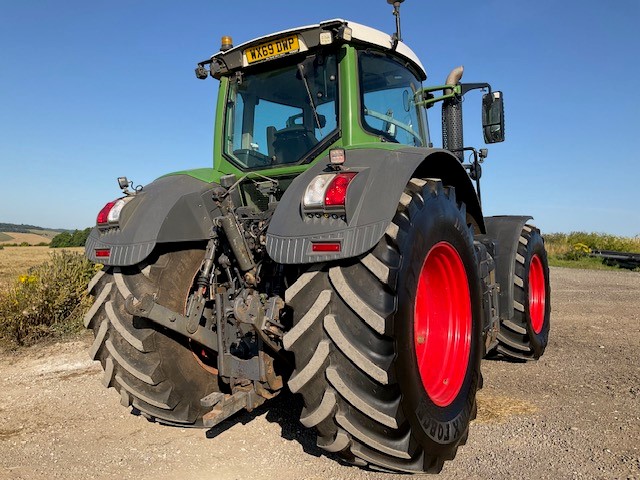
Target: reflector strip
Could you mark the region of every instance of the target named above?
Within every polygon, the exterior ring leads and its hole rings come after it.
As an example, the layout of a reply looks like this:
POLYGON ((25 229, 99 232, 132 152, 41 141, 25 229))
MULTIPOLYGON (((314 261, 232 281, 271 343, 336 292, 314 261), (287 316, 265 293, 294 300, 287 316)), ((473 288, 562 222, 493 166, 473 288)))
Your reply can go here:
POLYGON ((317 243, 312 243, 312 252, 341 252, 341 242, 319 242, 317 243))
POLYGON ((110 255, 110 249, 95 249, 95 256, 98 257, 109 257, 110 255))

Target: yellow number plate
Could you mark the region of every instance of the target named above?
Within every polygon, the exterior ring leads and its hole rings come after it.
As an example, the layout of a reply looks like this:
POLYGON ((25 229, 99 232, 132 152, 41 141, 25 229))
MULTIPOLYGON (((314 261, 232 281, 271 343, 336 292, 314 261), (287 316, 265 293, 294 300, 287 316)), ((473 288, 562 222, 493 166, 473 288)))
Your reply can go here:
POLYGON ((297 52, 299 48, 298 36, 294 35, 245 49, 243 52, 246 57, 248 64, 256 63, 285 55, 291 53, 297 52))

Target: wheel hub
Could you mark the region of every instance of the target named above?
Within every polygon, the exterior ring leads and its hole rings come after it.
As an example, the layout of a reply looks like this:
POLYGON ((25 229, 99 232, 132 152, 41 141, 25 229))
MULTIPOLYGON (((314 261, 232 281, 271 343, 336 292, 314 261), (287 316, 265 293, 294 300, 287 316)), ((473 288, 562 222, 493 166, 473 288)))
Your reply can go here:
POLYGON ((529 272, 529 309, 531 321, 531 325, 535 333, 539 334, 542 330, 544 324, 544 320, 546 303, 546 289, 544 273, 541 260, 537 254, 532 256, 529 272))
POLYGON ((449 405, 457 396, 462 386, 468 367, 471 343, 472 318, 471 313, 471 301, 467 275, 463 262, 455 248, 447 242, 440 242, 431 248, 425 259, 420 272, 414 308, 414 344, 418 366, 423 386, 433 403, 441 407, 449 405))

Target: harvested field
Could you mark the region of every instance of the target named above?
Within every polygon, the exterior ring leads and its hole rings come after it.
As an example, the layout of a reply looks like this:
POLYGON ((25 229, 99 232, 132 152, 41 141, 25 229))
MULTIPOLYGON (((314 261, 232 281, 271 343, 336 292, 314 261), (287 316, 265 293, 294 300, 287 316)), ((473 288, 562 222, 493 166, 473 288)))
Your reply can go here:
MULTIPOLYGON (((31 247, 4 247, 0 252, 0 288, 4 287, 15 279, 20 275, 25 273, 30 267, 43 263, 48 260, 53 252, 61 250, 67 250, 81 253, 84 252, 84 247, 79 247, 64 249, 54 249, 44 246, 33 246, 31 247)), ((28 235, 26 234, 12 234, 15 235, 28 235)))
POLYGON ((43 230, 31 229, 30 231, 35 234, 52 239, 52 238, 61 233, 61 231, 49 230, 43 230))
POLYGON ((4 239, 0 235, 0 244, 11 244, 15 243, 20 244, 26 242, 30 245, 36 245, 40 243, 47 243, 47 244, 51 242, 51 238, 46 236, 33 233, 2 232, 2 235, 10 237, 9 239, 4 239))

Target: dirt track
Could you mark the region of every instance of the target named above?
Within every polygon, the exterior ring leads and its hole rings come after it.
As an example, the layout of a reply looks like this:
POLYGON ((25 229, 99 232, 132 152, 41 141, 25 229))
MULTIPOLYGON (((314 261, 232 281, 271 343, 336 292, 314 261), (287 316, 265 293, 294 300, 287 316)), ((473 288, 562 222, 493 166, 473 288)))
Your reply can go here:
MULTIPOLYGON (((552 334, 547 352, 538 363, 516 364, 494 361, 483 361, 485 387, 479 396, 479 417, 471 426, 469 442, 436 478, 448 479, 459 478, 640 478, 640 273, 552 269, 552 334)), ((296 422, 301 406, 296 397, 281 396, 252 414, 241 414, 210 431, 171 428, 153 424, 121 407, 116 391, 103 389, 101 368, 88 359, 89 336, 78 341, 23 351, 20 356, 0 355, 0 479, 99 478, 175 479, 392 479, 400 476, 369 472, 337 463, 315 446, 314 435, 296 422)))

